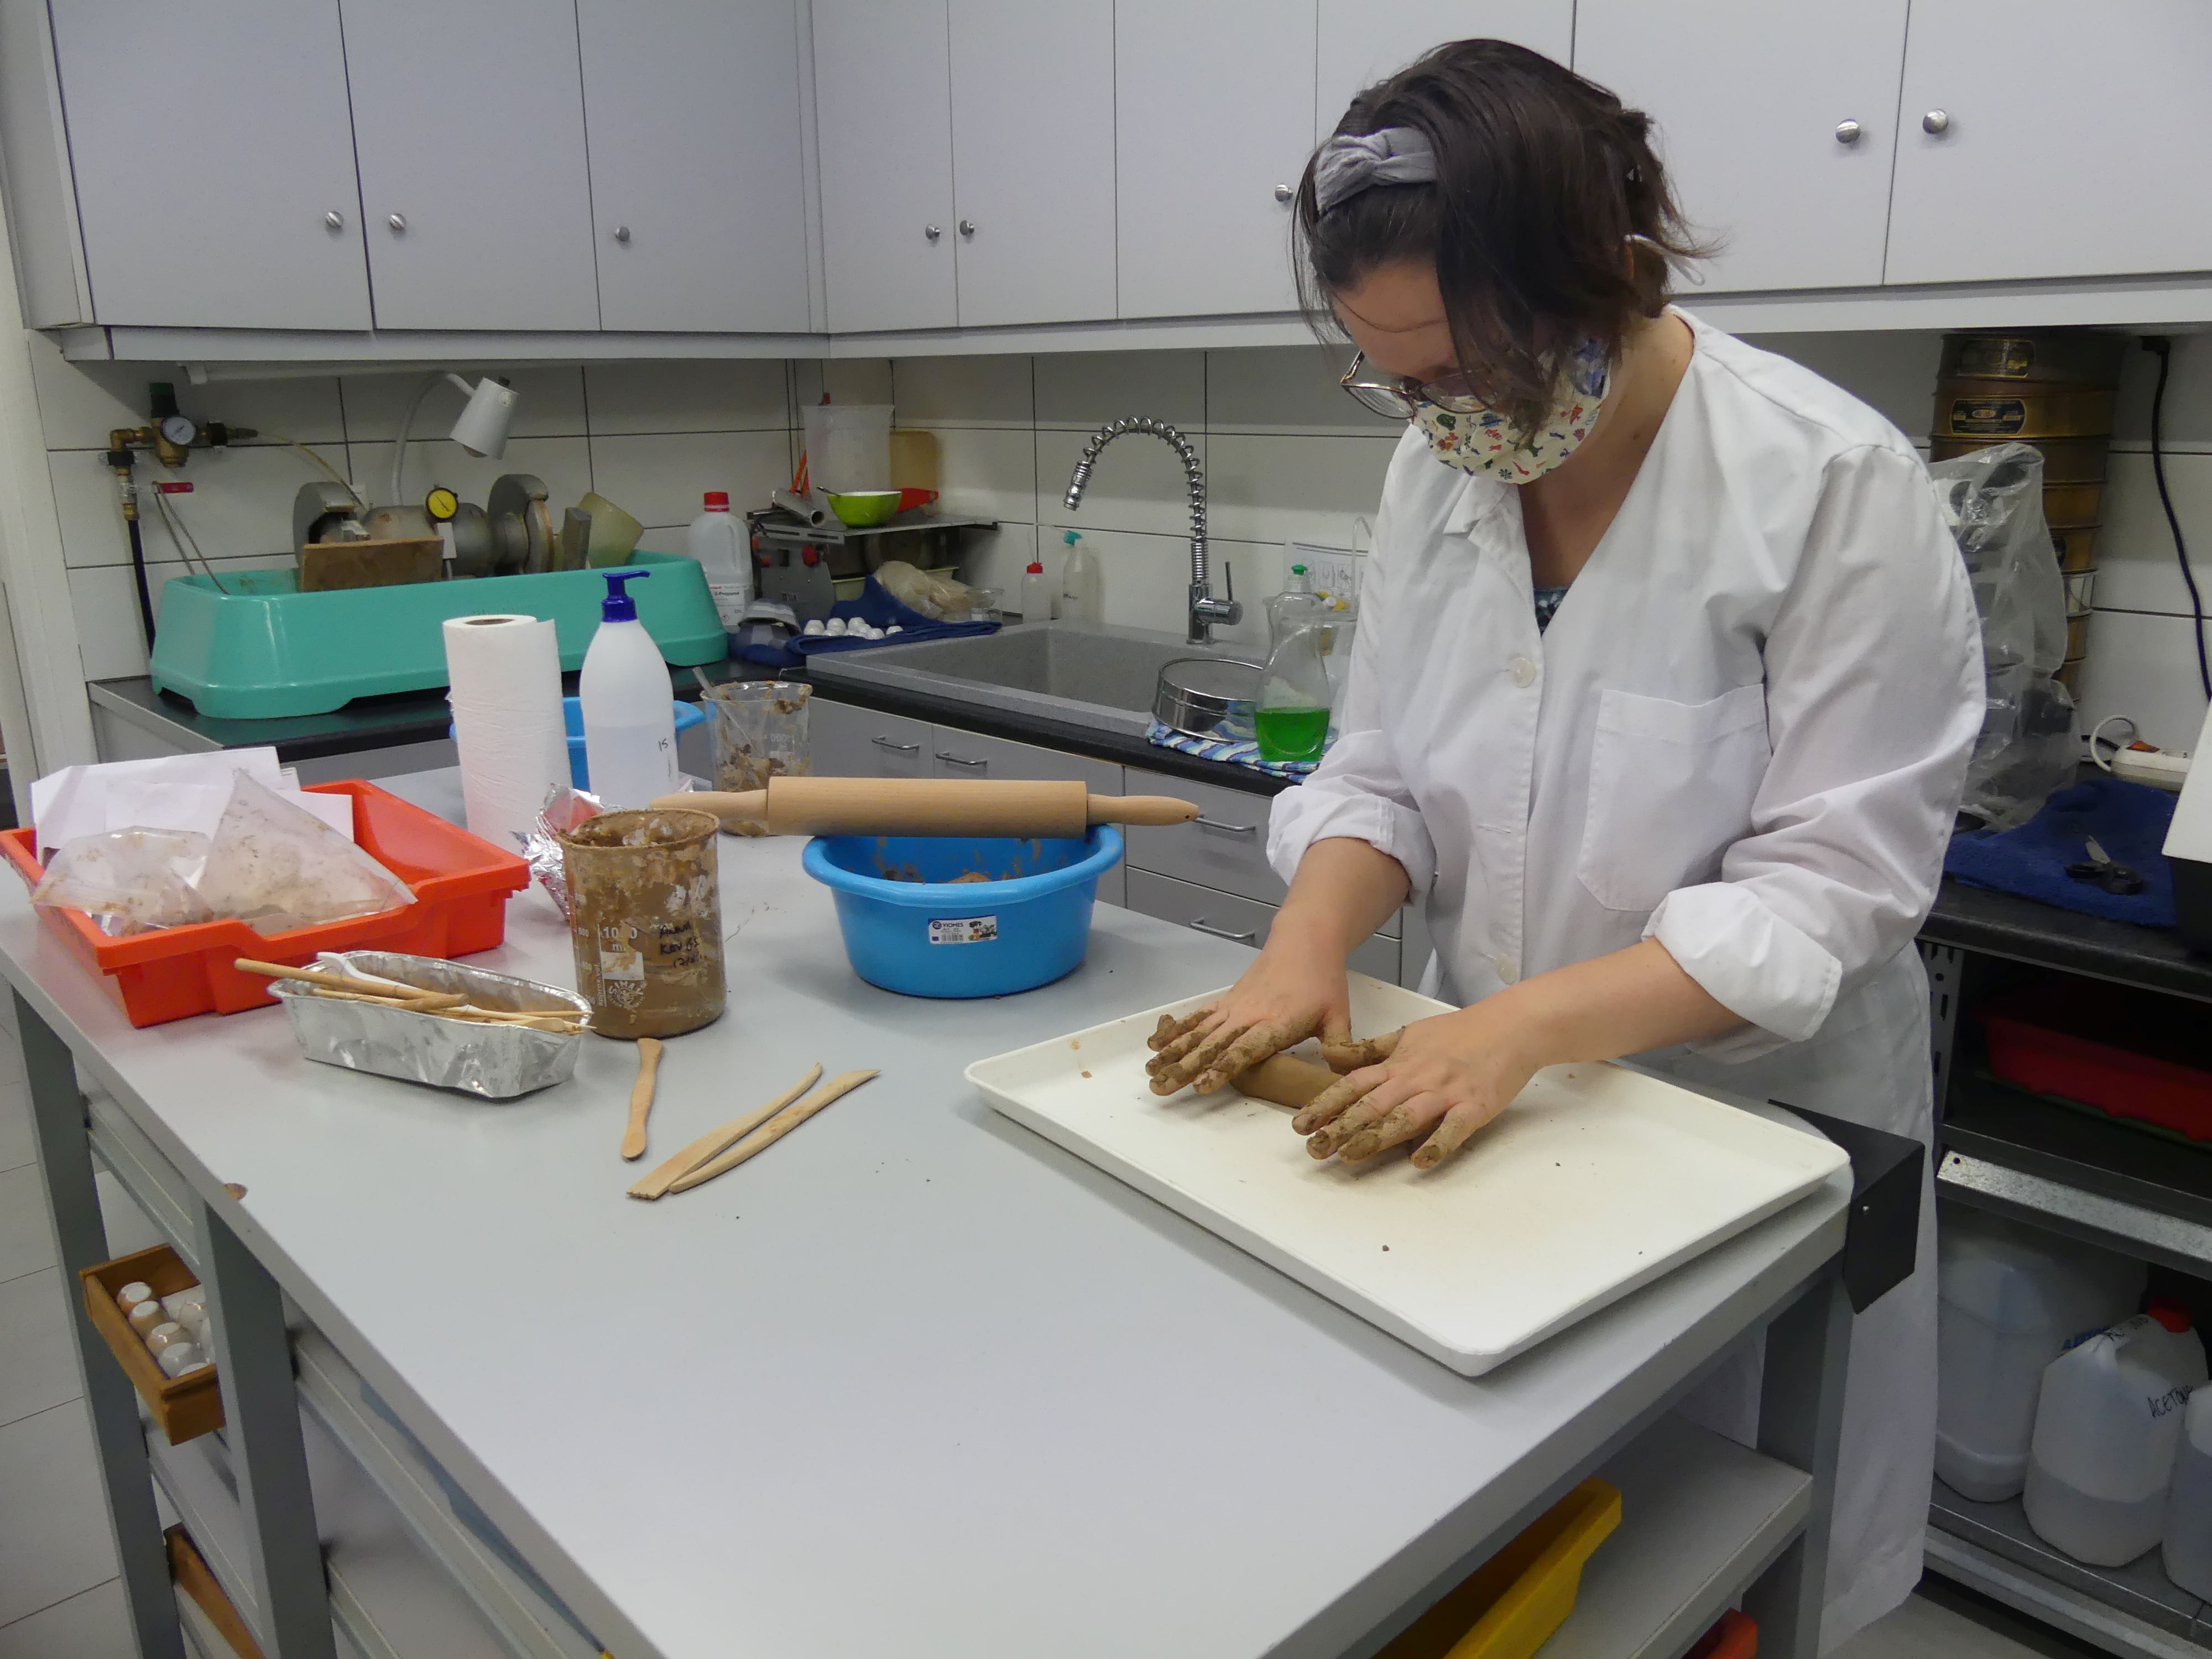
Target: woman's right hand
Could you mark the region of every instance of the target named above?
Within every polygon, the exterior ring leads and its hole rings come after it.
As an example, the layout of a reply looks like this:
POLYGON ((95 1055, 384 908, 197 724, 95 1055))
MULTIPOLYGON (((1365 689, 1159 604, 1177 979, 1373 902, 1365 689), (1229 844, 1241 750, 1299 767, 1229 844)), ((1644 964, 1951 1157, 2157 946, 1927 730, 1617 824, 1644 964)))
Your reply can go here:
POLYGON ((1233 988, 1220 1000, 1178 1020, 1164 1019, 1150 1041, 1155 1056, 1147 1064, 1153 1092, 1165 1097, 1191 1085, 1201 1094, 1220 1089, 1252 1066, 1312 1036, 1339 1042, 1351 1036, 1346 963, 1328 951, 1291 940, 1279 924, 1276 935, 1233 988))

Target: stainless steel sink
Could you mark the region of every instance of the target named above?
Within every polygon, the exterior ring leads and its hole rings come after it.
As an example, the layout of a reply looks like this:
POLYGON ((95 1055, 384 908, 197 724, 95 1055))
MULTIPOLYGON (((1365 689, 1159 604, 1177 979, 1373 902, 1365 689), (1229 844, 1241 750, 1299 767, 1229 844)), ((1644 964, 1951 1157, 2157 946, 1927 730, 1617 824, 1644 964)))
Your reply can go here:
POLYGON ((1170 660, 1194 656, 1235 657, 1241 653, 1234 646, 1198 647, 1173 634, 1071 623, 1010 625, 994 635, 818 654, 810 659, 807 669, 828 688, 841 683, 892 690, 919 698, 987 711, 1016 708, 1041 716, 1143 736, 1149 729, 1158 671, 1170 660))

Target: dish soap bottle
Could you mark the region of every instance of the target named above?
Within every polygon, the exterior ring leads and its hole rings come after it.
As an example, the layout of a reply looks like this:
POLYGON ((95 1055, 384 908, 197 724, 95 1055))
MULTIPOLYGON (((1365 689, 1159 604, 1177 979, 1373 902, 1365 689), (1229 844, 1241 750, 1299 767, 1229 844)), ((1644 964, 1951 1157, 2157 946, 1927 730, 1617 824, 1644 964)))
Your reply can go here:
POLYGON ((1050 621, 1054 616, 1054 587, 1045 574, 1041 561, 1033 561, 1028 566, 1020 589, 1020 607, 1024 623, 1050 621))
POLYGON ((1254 722, 1261 758, 1270 763, 1311 763, 1319 761, 1325 748, 1329 730, 1331 690, 1322 649, 1322 629, 1311 623, 1291 627, 1270 653, 1254 722))
POLYGON ((636 602, 627 592, 626 582, 648 577, 649 570, 605 572, 609 592, 582 666, 579 690, 590 789, 608 810, 646 807, 656 798, 675 792, 678 779, 672 682, 659 649, 637 617, 636 602))
POLYGON ((1103 623, 1103 570, 1097 558, 1083 542, 1080 533, 1071 530, 1063 534, 1066 550, 1061 570, 1058 613, 1060 618, 1097 624, 1103 623))
POLYGON ((736 630, 751 599, 751 561, 744 531, 731 511, 727 492, 710 491, 704 493, 702 512, 688 528, 688 555, 702 566, 720 620, 726 633, 736 630))
POLYGON ((1271 649, 1281 644, 1291 629, 1309 625, 1321 620, 1328 609, 1326 602, 1315 593, 1305 564, 1294 564, 1284 589, 1266 602, 1271 649))

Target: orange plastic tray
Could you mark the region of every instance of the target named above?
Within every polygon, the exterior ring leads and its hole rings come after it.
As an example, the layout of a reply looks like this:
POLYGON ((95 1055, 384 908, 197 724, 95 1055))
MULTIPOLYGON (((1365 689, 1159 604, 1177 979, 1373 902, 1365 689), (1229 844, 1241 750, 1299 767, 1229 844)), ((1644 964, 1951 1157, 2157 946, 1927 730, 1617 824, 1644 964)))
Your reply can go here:
MULTIPOLYGON (((507 899, 529 884, 529 869, 522 860, 370 783, 351 781, 308 786, 311 792, 353 797, 356 842, 414 890, 413 904, 294 932, 262 935, 240 921, 224 920, 111 939, 82 911, 55 906, 40 913, 92 971, 108 979, 132 1025, 142 1028, 211 1012, 236 1012, 270 1004, 270 981, 239 972, 232 964, 241 956, 289 965, 305 964, 324 951, 374 950, 452 957, 493 949, 503 941, 507 899)), ((0 849, 27 883, 34 886, 43 874, 32 829, 0 831, 0 849)))

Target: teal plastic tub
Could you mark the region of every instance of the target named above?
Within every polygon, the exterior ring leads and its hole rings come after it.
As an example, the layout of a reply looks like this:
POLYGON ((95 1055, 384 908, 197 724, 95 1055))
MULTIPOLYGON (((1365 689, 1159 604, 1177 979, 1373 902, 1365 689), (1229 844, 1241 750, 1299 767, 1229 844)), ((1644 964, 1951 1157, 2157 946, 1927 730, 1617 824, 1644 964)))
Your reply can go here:
POLYGON ((860 978, 884 989, 921 998, 966 999, 1005 995, 1036 988, 1071 974, 1084 960, 1099 878, 1123 855, 1122 837, 1114 827, 1100 824, 1081 840, 958 837, 825 836, 811 842, 802 858, 805 872, 832 889, 848 958, 860 978), (1010 878, 973 880, 975 873, 1010 878))
MULTIPOLYGON (((166 585, 150 672, 155 688, 188 698, 202 714, 217 718, 259 719, 331 713, 356 697, 441 688, 447 684, 442 626, 451 617, 485 614, 527 614, 555 622, 562 669, 580 669, 606 597, 605 571, 589 569, 307 593, 298 592, 295 569, 226 574, 219 588, 204 574, 174 578, 166 585)), ((640 551, 622 567, 649 569, 653 578, 634 589, 640 619, 672 665, 695 666, 723 660, 729 647, 701 565, 684 556, 640 551)))

